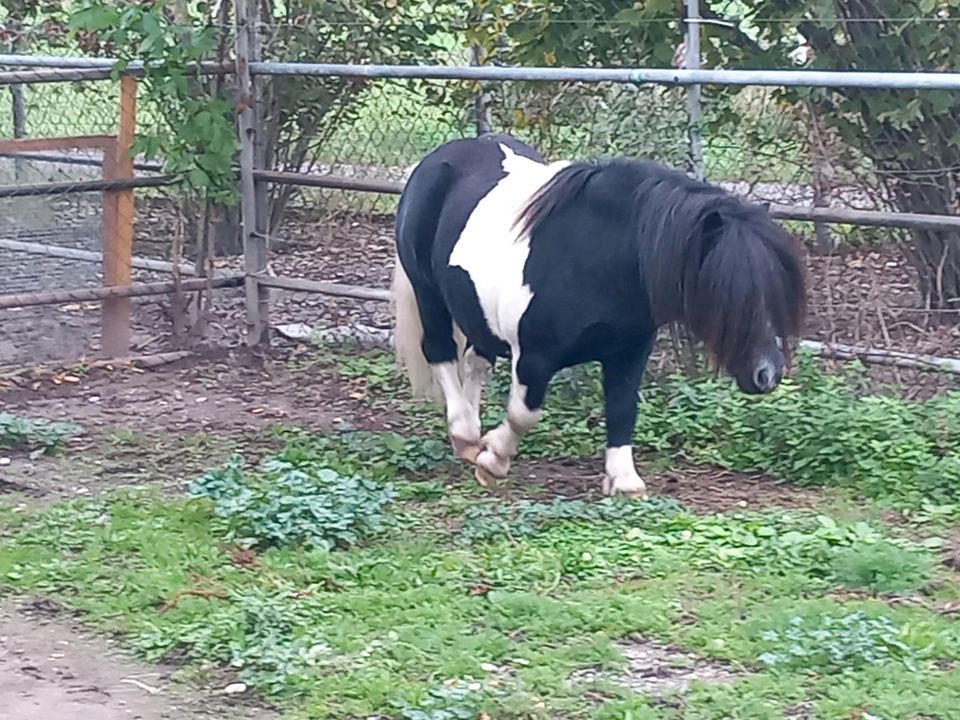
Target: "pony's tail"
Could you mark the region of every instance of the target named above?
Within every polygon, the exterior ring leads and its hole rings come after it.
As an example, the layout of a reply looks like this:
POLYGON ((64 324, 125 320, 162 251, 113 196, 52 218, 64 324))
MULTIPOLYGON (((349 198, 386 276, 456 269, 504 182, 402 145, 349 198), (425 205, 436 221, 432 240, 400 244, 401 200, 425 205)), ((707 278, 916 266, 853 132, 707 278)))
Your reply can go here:
MULTIPOLYGON (((442 393, 431 368, 422 351, 423 329, 419 308, 411 281, 400 263, 399 257, 395 257, 395 266, 391 288, 391 298, 394 314, 394 346, 395 356, 398 366, 405 370, 414 396, 435 401, 442 400, 442 393)), ((467 341, 465 336, 458 326, 453 324, 453 334, 457 349, 458 374, 463 382, 464 359, 467 341)))
POLYGON ((399 257, 395 257, 395 266, 391 289, 391 298, 395 322, 394 333, 394 350, 398 366, 405 370, 414 396, 436 400, 440 395, 432 371, 422 351, 423 328, 416 296, 412 284, 401 263, 399 257))

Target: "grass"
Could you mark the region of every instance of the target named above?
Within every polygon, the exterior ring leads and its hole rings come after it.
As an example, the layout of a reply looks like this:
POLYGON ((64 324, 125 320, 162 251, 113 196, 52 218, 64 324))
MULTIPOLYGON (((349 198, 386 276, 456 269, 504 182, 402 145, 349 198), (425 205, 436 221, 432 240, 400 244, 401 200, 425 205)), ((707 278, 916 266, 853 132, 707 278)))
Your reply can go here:
MULTIPOLYGON (((804 367, 795 388, 712 416, 707 408, 731 397, 714 380, 683 384, 676 379, 645 389, 646 402, 664 418, 640 422, 638 436, 649 451, 694 460, 766 464, 749 423, 763 419, 768 444, 793 423, 799 455, 823 473, 837 459, 830 443, 806 433, 797 416, 825 402, 855 440, 872 447, 872 464, 840 483, 857 504, 829 501, 809 509, 697 514, 674 501, 499 499, 484 493, 451 460, 433 412, 405 403, 395 374, 383 355, 325 358, 346 379, 369 378, 368 396, 399 405, 427 436, 374 433, 345 427, 322 438, 294 428, 276 428, 274 453, 253 464, 236 457, 198 479, 188 497, 172 498, 145 488, 30 509, 0 502, 0 583, 14 592, 54 597, 102 631, 117 633, 147 660, 180 658, 185 676, 208 679, 211 664, 245 683, 291 719, 381 717, 402 720, 469 718, 780 718, 804 711, 810 718, 955 718, 960 694, 960 625, 936 608, 960 589, 956 575, 938 563, 939 533, 955 525, 955 514, 919 514, 930 502, 910 479, 900 443, 917 451, 917 436, 950 457, 949 397, 926 406, 884 405, 885 425, 860 409, 876 402, 804 367), (630 647, 641 639, 668 645, 726 670, 730 683, 695 682, 687 693, 633 691, 618 678, 650 671, 630 664, 630 647), (879 519, 884 501, 917 507, 916 523, 892 528, 879 519), (873 468, 889 480, 882 493, 866 473, 873 468)), ((559 379, 542 429, 523 448, 528 456, 549 458, 596 452, 591 371, 559 379)), ((114 429, 109 442, 135 446, 136 438, 114 429)), ((491 417, 504 387, 499 376, 491 397, 491 417)), ((840 482, 827 472, 821 484, 840 482)))

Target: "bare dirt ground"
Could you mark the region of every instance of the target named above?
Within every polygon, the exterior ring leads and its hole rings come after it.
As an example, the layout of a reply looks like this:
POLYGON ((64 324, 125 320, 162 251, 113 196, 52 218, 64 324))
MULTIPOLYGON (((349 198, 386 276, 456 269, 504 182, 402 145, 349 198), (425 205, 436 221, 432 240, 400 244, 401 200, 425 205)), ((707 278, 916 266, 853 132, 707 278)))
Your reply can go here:
POLYGON ((239 719, 271 716, 267 710, 236 702, 219 688, 204 692, 184 687, 172 680, 172 667, 143 665, 123 654, 110 640, 91 635, 70 621, 52 600, 26 600, 16 604, 0 605, 0 704, 4 716, 13 720, 213 720, 226 717, 239 719))

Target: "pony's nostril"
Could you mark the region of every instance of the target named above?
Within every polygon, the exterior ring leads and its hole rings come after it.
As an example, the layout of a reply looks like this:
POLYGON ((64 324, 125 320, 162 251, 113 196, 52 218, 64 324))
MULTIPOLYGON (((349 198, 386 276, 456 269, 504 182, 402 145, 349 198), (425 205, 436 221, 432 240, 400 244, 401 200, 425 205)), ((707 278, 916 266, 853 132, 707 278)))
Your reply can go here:
POLYGON ((760 367, 755 371, 754 380, 755 387, 760 390, 769 390, 772 386, 773 373, 771 369, 765 365, 760 367))

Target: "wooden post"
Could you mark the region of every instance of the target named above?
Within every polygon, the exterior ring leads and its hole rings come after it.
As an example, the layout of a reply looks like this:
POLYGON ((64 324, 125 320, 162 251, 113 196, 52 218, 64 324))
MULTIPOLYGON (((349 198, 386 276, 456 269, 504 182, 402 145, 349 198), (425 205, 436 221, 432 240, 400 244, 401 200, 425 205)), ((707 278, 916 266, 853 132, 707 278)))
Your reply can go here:
POLYGON ((269 290, 257 280, 268 270, 267 219, 264 189, 255 176, 255 171, 264 167, 263 138, 258 135, 260 112, 255 84, 248 63, 259 60, 260 50, 257 22, 258 5, 256 0, 234 0, 234 11, 236 47, 236 73, 238 81, 238 94, 236 106, 239 111, 238 126, 240 137, 240 177, 242 225, 246 278, 247 345, 269 345, 269 290))
MULTIPOLYGON (((132 246, 134 230, 134 189, 104 191, 102 231, 104 286, 130 286, 132 278, 132 246)), ((104 151, 103 178, 109 180, 134 178, 132 150, 136 125, 136 103, 137 81, 133 76, 125 75, 121 79, 119 118, 117 139, 104 151)), ((102 351, 108 357, 119 356, 129 351, 130 342, 130 299, 126 297, 108 297, 102 302, 102 351)))

